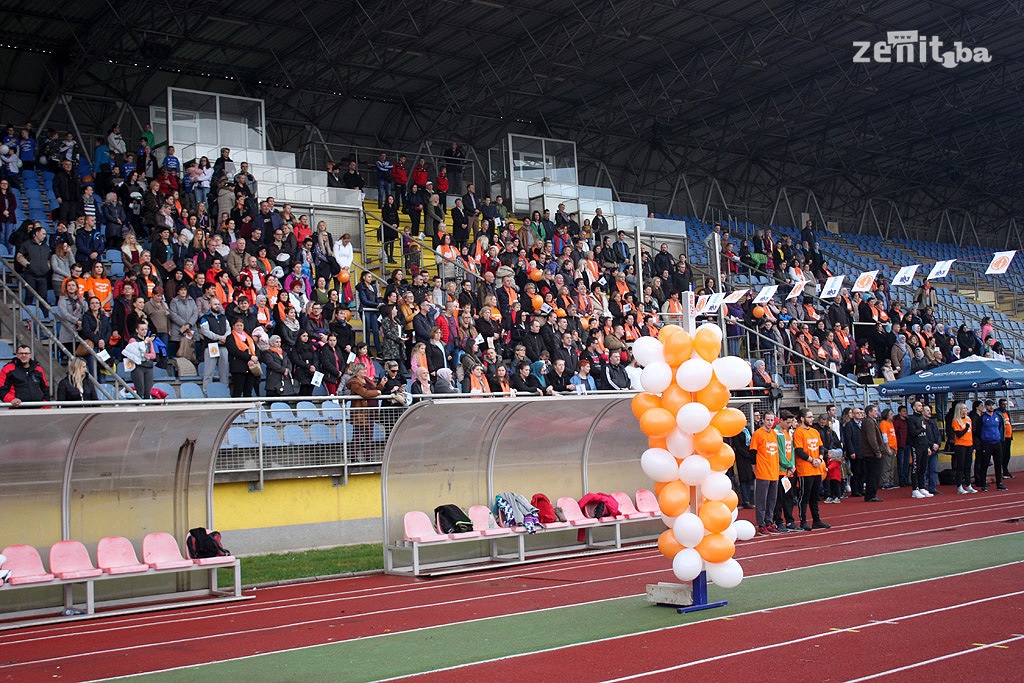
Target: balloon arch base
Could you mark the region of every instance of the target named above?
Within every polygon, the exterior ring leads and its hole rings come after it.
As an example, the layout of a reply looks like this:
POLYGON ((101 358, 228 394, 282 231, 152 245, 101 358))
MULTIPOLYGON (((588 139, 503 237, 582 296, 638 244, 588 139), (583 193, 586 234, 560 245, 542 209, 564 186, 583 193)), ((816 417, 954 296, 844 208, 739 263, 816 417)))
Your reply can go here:
POLYGON ((682 584, 670 583, 648 584, 647 589, 647 595, 648 601, 658 606, 666 606, 675 608, 678 613, 682 614, 716 608, 728 605, 727 601, 708 602, 707 583, 706 572, 701 572, 699 576, 691 582, 682 584))

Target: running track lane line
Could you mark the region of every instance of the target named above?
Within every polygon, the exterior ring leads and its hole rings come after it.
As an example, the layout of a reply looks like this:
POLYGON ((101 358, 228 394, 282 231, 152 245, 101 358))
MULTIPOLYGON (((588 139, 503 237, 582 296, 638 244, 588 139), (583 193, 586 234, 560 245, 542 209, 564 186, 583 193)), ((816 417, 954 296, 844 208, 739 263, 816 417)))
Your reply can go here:
MULTIPOLYGON (((501 599, 512 596, 517 596, 546 591, 566 591, 587 584, 593 584, 667 572, 670 568, 662 567, 654 571, 647 571, 628 574, 602 577, 555 586, 543 586, 499 593, 494 592, 458 599, 413 605, 409 605, 317 619, 292 622, 256 628, 209 634, 203 637, 228 637, 269 631, 292 627, 299 627, 364 618, 370 616, 381 616, 393 613, 403 613, 413 609, 427 609, 493 599, 501 599)), ((109 628, 92 630, 78 634, 55 634, 38 637, 31 637, 0 642, 0 650, 7 644, 38 642, 59 638, 65 639, 73 636, 90 637, 103 633, 148 628, 159 628, 167 624, 197 621, 225 617, 233 620, 238 616, 255 612, 260 610, 239 610, 201 617, 197 619, 185 618, 165 621, 155 624, 143 624, 127 627, 116 626, 109 628)), ((162 640, 158 642, 140 643, 110 650, 96 650, 89 652, 77 652, 35 661, 39 663, 64 659, 74 656, 95 656, 107 653, 152 647, 184 641, 162 640)), ((974 538, 866 556, 842 559, 827 563, 805 565, 801 568, 819 567, 884 556, 920 549, 952 546, 978 539, 974 538)), ((600 602, 606 600, 640 596, 643 593, 620 596, 615 596, 582 602, 575 602, 539 610, 491 615, 480 618, 484 620, 503 617, 512 614, 519 614, 600 602)), ((411 632, 435 626, 444 626, 453 623, 471 623, 479 619, 460 621, 403 630, 411 632)), ((768 576, 795 569, 790 567, 783 569, 755 574, 749 574, 748 578, 755 576, 768 576)), ((846 545, 852 543, 883 540, 879 538, 870 538, 833 545, 846 545)), ((311 601, 300 606, 304 608, 311 605, 339 601, 330 600, 326 601, 311 601)), ((763 557, 781 554, 791 554, 793 550, 756 556, 763 557)), ((989 521, 967 523, 959 526, 964 527, 979 524, 989 524, 989 521)), ((920 532, 906 532, 895 536, 916 535, 920 532)), ((367 634, 354 634, 353 637, 367 637, 367 634)), ((821 549, 816 546, 807 546, 808 550, 821 549)), ((285 609, 281 606, 267 608, 273 610, 285 609)), ((1 672, 7 665, 0 665, 1 672)), ((748 560, 753 558, 739 558, 743 560, 748 560)), ((289 607, 301 607, 297 605, 289 607)))
MULTIPOLYGON (((513 660, 541 653, 564 651, 580 646, 620 640, 633 637, 667 632, 699 624, 705 624, 721 620, 732 620, 743 616, 770 613, 843 598, 864 595, 881 590, 892 589, 921 584, 969 575, 1024 563, 1024 559, 997 565, 950 574, 894 584, 881 588, 873 587, 868 589, 792 603, 778 606, 753 610, 692 622, 651 629, 537 650, 440 668, 425 673, 453 671, 483 664, 513 660)), ((375 680, 371 683, 385 683, 409 679, 418 674, 404 674, 375 680)), ((751 649, 750 652, 781 646, 797 641, 786 641, 778 644, 751 649)), ((705 661, 711 661, 742 653, 736 652, 709 658, 705 661)), ((628 677, 614 680, 631 680, 628 677)), ((657 671, 643 673, 647 676, 657 671)), ((1024 594, 1023 590, 1014 594, 1024 594)), ((191 667, 176 667, 182 669, 191 667)))
MULTIPOLYGON (((866 594, 878 590, 880 587, 872 587, 861 591, 856 591, 838 596, 828 596, 784 605, 758 609, 691 623, 702 623, 724 619, 733 619, 748 614, 756 614, 832 600, 838 597, 866 594)), ((480 660, 454 666, 441 668, 431 671, 444 671, 460 669, 493 661, 503 661, 542 652, 563 650, 587 643, 571 643, 551 648, 534 650, 528 653, 522 653, 484 660, 480 660)), ((954 577, 963 576, 1007 566, 1015 566, 1023 561, 1015 561, 978 569, 973 569, 952 574, 905 582, 883 587, 888 588, 919 584, 954 577)), ((634 636, 660 632, 684 627, 691 624, 678 624, 588 641, 590 643, 617 640, 634 636)), ((256 657, 271 656, 285 652, 292 652, 319 647, 337 645, 342 643, 328 643, 299 647, 288 650, 231 658, 226 658, 220 661, 225 662, 247 660, 256 657)), ((153 671, 133 674, 98 680, 117 680, 136 677, 151 674, 194 668, 196 664, 190 664, 153 671)), ((411 629, 400 633, 396 635, 421 631, 427 631, 445 627, 443 626, 431 626, 423 628, 411 629)), ((378 634, 369 636, 360 640, 368 640, 391 636, 397 634, 378 634)), ((409 672, 402 675, 379 680, 384 681, 398 680, 410 677, 409 672)), ((477 620, 470 620, 461 623, 469 624, 481 621, 488 621, 501 617, 488 617, 477 620)), ((539 609, 533 612, 542 612, 554 609, 563 609, 570 606, 539 609)), ((959 541, 955 544, 963 543, 959 541)), ((641 597, 641 595, 631 597, 641 597)))
MULTIPOLYGON (((364 591, 373 589, 359 589, 345 593, 340 593, 338 597, 325 597, 319 596, 315 599, 290 598, 272 603, 248 603, 236 610, 204 608, 204 613, 191 612, 174 618, 158 620, 135 618, 120 620, 113 626, 86 631, 82 631, 79 624, 75 624, 47 627, 43 630, 32 630, 27 638, 18 638, 15 633, 6 643, 33 642, 66 635, 90 635, 138 628, 142 629, 155 628, 165 625, 195 622, 204 620, 228 618, 233 620, 238 617, 283 609, 302 608, 364 598, 380 599, 406 593, 417 593, 424 590, 441 589, 491 583, 500 578, 537 578, 549 574, 578 570, 581 566, 586 568, 625 563, 635 564, 639 561, 654 560, 661 562, 661 554, 645 554, 643 558, 631 557, 586 564, 583 560, 573 560, 569 566, 551 567, 528 575, 520 571, 507 577, 489 576, 468 581, 455 581, 403 587, 393 591, 386 590, 364 595, 364 591), (40 633, 52 633, 52 635, 40 635, 40 633)), ((886 536, 877 536, 819 545, 809 545, 750 556, 737 555, 737 559, 743 562, 777 556, 791 556, 798 552, 815 551, 830 547, 839 547, 919 535, 921 530, 912 530, 886 536)), ((573 582, 561 586, 557 585, 499 593, 491 592, 484 596, 474 596, 464 600, 468 602, 484 598, 523 594, 535 590, 548 590, 553 591, 578 586, 582 582, 573 582)), ((398 612, 413 608, 423 608, 458 603, 459 600, 404 606, 349 615, 348 618, 371 615, 380 615, 393 611, 398 612)), ((665 573, 670 567, 660 566, 655 570, 592 579, 586 583, 598 583, 603 581, 665 573)), ((786 540, 808 537, 825 539, 851 529, 845 527, 835 529, 800 533, 796 537, 784 536, 786 540)), ((952 525, 955 529, 999 522, 995 519, 952 525)), ((737 547, 741 550, 758 544, 771 543, 772 538, 759 541, 745 542, 737 547)), ((968 514, 989 510, 984 508, 972 508, 961 513, 968 514)), ((807 566, 821 566, 820 564, 791 566, 786 570, 807 566)), ((315 622, 296 622, 291 625, 300 626, 315 622)), ((935 515, 943 519, 949 519, 949 515, 935 515)), ((837 562, 849 561, 862 558, 848 558, 837 562)), ((917 546, 922 547, 934 547, 950 544, 937 544, 933 546, 917 546)), ((909 521, 927 521, 922 518, 909 521)), ((901 523, 897 520, 886 524, 901 523)), ((235 631, 242 634, 247 631, 235 631)))
POLYGON ((977 646, 897 668, 846 681, 845 683, 860 683, 864 681, 872 680, 895 674, 942 661, 975 653, 987 649, 1003 646, 1024 639, 1024 635, 1018 634, 1014 634, 1014 636, 998 642, 977 646))

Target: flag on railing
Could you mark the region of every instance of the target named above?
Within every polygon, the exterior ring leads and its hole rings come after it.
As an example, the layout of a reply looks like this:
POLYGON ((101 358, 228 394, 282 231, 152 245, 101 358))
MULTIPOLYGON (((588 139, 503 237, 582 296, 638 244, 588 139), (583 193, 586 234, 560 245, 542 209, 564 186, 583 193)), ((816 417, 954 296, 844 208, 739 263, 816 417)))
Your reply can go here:
POLYGON ((799 280, 793 284, 793 288, 792 289, 786 298, 790 300, 797 298, 802 293, 804 289, 807 284, 807 280, 799 280))
POLYGON ((1011 263, 1016 252, 1012 250, 1010 251, 996 252, 986 272, 986 275, 998 274, 1002 274, 1006 273, 1011 263))
POLYGON ((879 271, 877 270, 863 272, 859 275, 852 289, 853 292, 870 292, 879 271))
POLYGON ((828 278, 820 295, 822 299, 834 298, 840 293, 845 276, 841 275, 833 276, 828 278))
POLYGON ((916 264, 902 267, 893 279, 892 284, 894 286, 911 286, 916 273, 920 266, 919 264, 916 264))
POLYGON ((765 303, 774 297, 778 289, 778 285, 770 285, 763 288, 756 296, 753 301, 754 304, 761 304, 765 303))
POLYGON ((955 259, 942 261, 935 264, 931 270, 927 278, 929 280, 945 278, 949 273, 953 264, 957 260, 955 259))

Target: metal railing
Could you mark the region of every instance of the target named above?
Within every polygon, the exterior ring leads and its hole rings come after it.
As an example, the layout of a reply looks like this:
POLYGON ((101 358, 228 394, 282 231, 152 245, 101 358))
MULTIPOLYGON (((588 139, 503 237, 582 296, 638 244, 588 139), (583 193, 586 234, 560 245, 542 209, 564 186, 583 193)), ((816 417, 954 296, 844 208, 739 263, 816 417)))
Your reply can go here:
MULTIPOLYGON (((2 298, 4 304, 10 306, 12 311, 12 342, 16 350, 19 343, 20 321, 26 321, 28 339, 21 341, 44 340, 49 341, 49 348, 46 359, 47 378, 55 378, 54 364, 59 362, 58 354, 65 353, 64 343, 60 342, 57 328, 60 323, 56 310, 15 269, 9 258, 0 256, 0 266, 4 279, 2 298), (34 300, 34 304, 25 304, 26 298, 34 300)), ((71 330, 74 348, 89 347, 88 357, 100 368, 108 374, 117 391, 123 391, 132 396, 139 397, 133 387, 123 380, 112 366, 99 357, 95 349, 89 346, 76 330, 71 330)), ((86 373, 87 379, 93 382, 99 391, 102 383, 99 378, 87 369, 86 373)))

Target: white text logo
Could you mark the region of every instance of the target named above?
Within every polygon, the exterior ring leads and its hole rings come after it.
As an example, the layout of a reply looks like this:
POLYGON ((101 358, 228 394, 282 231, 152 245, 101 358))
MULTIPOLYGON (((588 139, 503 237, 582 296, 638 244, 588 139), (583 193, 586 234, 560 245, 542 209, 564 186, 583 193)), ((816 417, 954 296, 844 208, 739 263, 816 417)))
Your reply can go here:
POLYGON ((916 31, 887 31, 887 40, 873 43, 866 41, 853 41, 856 52, 853 59, 854 63, 917 63, 936 62, 947 68, 953 68, 963 63, 989 63, 992 58, 987 49, 982 47, 972 48, 964 45, 959 41, 954 42, 949 49, 944 49, 945 44, 938 36, 925 36, 916 31))

